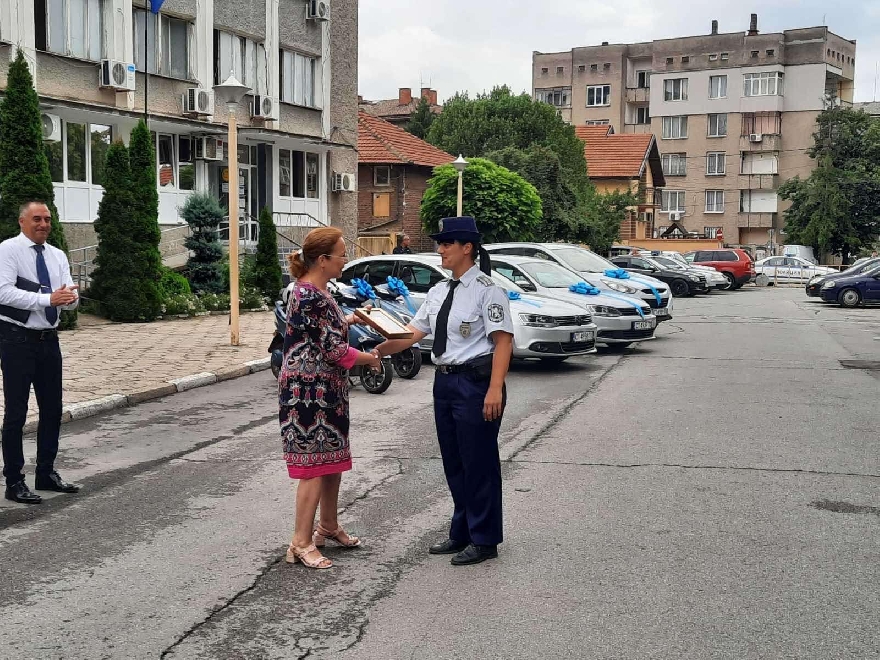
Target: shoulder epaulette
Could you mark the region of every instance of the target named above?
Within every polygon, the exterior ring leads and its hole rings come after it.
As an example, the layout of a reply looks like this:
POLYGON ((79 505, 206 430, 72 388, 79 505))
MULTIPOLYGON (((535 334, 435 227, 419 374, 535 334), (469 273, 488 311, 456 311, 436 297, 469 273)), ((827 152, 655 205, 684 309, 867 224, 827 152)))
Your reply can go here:
POLYGON ((495 285, 494 281, 487 275, 483 274, 483 275, 478 276, 477 281, 484 286, 489 287, 495 285))

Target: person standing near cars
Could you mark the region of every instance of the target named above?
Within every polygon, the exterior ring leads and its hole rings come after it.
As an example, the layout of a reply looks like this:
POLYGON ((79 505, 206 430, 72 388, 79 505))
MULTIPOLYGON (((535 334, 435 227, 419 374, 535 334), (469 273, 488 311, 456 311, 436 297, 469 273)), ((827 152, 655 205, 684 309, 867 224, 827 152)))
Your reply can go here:
POLYGON ((34 390, 39 410, 35 489, 75 494, 81 487, 64 481, 53 467, 58 451, 62 411, 62 359, 57 332, 61 309, 74 309, 79 302, 66 254, 46 242, 52 227, 51 213, 47 205, 39 201, 29 201, 19 208, 20 235, 0 243, 0 367, 3 379, 4 414, 2 432, 3 473, 6 481, 5 499, 24 504, 39 504, 43 499, 27 487, 24 475, 23 430, 27 415, 31 386, 34 390))
POLYGON ((289 257, 289 269, 295 281, 290 295, 279 385, 279 418, 284 454, 290 478, 299 480, 296 496, 295 531, 285 559, 290 563, 301 562, 306 568, 329 569, 333 564, 317 549, 330 540, 346 548, 358 547, 362 542, 356 537, 348 534, 338 523, 338 498, 342 473, 352 468, 349 440, 349 388, 348 371, 354 364, 380 368, 379 358, 350 347, 348 341, 348 325, 357 322, 353 316, 346 317, 327 290, 329 281, 340 276, 347 259, 343 233, 336 227, 322 227, 309 232, 301 250, 289 257), (315 514, 320 503, 319 526, 314 527, 315 514))
POLYGON ((437 367, 433 390, 435 423, 447 482, 453 499, 454 510, 447 540, 430 547, 430 554, 453 554, 452 565, 476 564, 497 556, 497 546, 503 541, 502 486, 498 439, 506 398, 505 380, 512 355, 513 328, 507 293, 490 278, 489 255, 480 247, 481 237, 472 216, 442 219, 439 233, 430 236, 438 243, 443 267, 452 272, 452 279, 438 283, 428 293, 425 301, 407 328, 414 333, 411 339, 385 341, 374 350, 378 357, 400 352, 433 333, 433 359, 437 367))
POLYGON ((397 247, 393 249, 392 254, 412 254, 412 251, 410 247, 410 238, 408 235, 404 234, 401 239, 400 243, 397 247))

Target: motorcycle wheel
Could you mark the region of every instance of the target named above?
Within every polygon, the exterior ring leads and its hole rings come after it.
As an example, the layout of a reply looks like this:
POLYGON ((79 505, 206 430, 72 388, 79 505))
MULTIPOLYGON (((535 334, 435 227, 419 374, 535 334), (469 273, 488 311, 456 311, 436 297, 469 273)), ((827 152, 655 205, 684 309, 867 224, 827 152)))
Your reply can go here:
POLYGON ((409 350, 396 354, 392 359, 394 370, 399 377, 406 379, 412 379, 416 377, 420 371, 422 363, 422 357, 421 350, 414 348, 410 348, 409 350))
MULTIPOLYGON (((283 339, 276 333, 268 349, 269 355, 273 355, 275 351, 281 351, 283 347, 283 339)), ((273 360, 271 364, 271 372, 276 380, 279 378, 281 369, 280 365, 276 365, 273 360)))
POLYGON ((390 386, 393 379, 393 369, 390 360, 384 358, 381 362, 381 369, 377 373, 365 367, 360 375, 360 383, 366 391, 372 394, 383 394, 390 386))

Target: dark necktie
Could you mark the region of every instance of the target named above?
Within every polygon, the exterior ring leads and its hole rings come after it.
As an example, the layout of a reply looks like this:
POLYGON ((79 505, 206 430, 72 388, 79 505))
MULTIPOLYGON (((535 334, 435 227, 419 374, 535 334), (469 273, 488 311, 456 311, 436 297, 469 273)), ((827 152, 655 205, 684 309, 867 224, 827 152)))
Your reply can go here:
POLYGON ((454 292, 456 288, 461 282, 458 280, 450 280, 447 295, 441 307, 437 317, 432 353, 438 357, 445 353, 447 347, 448 321, 453 301, 454 292))
MULTIPOLYGON (((43 254, 45 247, 44 245, 34 245, 33 248, 37 251, 36 266, 39 282, 41 286, 41 293, 52 293, 52 287, 48 270, 43 254)), ((48 322, 53 325, 57 322, 58 312, 54 306, 45 308, 45 315, 48 322)))

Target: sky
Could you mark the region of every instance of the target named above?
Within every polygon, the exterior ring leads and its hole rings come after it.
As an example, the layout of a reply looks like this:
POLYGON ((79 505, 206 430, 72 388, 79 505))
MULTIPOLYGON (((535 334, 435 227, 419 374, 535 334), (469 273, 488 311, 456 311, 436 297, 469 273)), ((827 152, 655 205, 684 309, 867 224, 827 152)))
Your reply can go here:
MULTIPOLYGON (((874 101, 877 68, 880 57, 880 0, 766 0, 751 7, 730 2, 719 5, 695 0, 481 0, 359 0, 359 93, 368 99, 397 98, 398 87, 433 87, 442 101, 458 91, 477 93, 505 83, 517 92, 531 90, 531 51, 552 52, 601 43, 628 43, 709 33, 711 20, 718 19, 720 32, 747 31, 750 13, 757 12, 760 32, 777 32, 786 29, 827 25, 833 33, 857 41, 855 101, 874 101)), ((877 82, 876 98, 880 101, 880 81, 877 82)))

